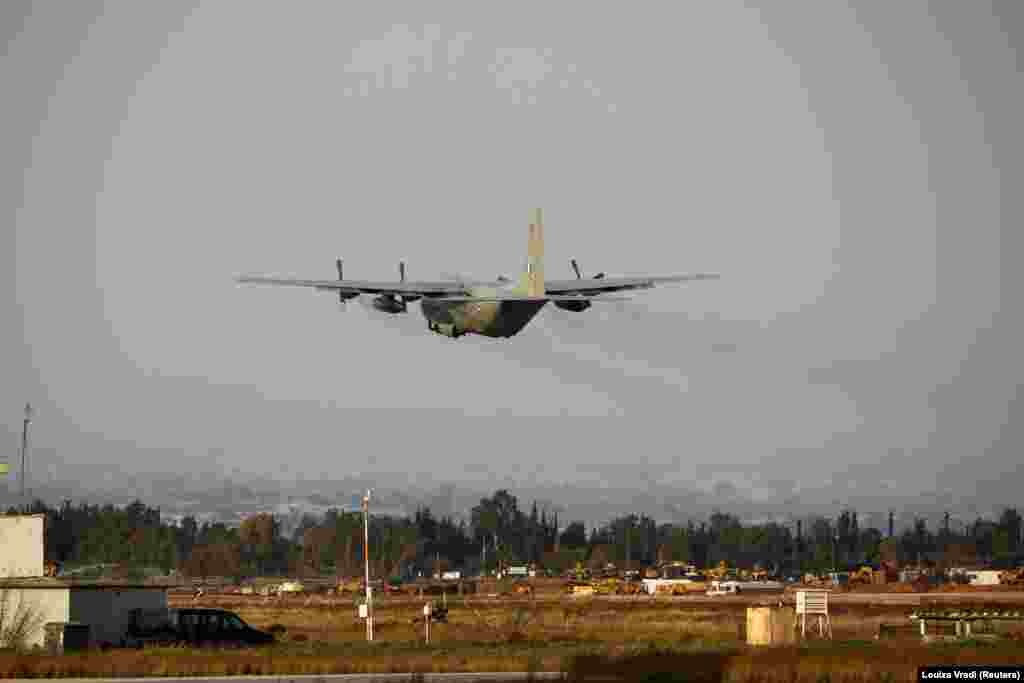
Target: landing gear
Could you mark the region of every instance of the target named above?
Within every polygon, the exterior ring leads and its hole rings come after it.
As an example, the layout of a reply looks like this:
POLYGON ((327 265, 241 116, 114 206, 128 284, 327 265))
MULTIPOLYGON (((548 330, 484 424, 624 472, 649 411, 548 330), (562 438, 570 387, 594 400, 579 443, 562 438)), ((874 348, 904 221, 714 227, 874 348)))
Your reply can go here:
POLYGON ((464 335, 467 331, 459 329, 455 322, 440 322, 428 319, 428 330, 443 336, 456 339, 464 335))

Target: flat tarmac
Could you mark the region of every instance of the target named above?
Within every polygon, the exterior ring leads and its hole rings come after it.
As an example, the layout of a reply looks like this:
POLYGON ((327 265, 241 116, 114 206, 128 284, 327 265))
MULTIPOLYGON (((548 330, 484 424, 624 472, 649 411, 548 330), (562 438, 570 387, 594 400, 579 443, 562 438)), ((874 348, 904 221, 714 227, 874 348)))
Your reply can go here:
MULTIPOLYGON (((156 681, 170 681, 200 683, 236 683, 242 681, 277 683, 408 683, 413 680, 424 683, 497 683, 533 680, 560 680, 565 676, 558 672, 492 672, 454 673, 408 673, 353 674, 278 676, 167 677, 125 678, 61 678, 62 683, 96 683, 100 682, 121 683, 152 683, 156 681)), ((1 679, 5 681, 36 681, 39 679, 1 679)))

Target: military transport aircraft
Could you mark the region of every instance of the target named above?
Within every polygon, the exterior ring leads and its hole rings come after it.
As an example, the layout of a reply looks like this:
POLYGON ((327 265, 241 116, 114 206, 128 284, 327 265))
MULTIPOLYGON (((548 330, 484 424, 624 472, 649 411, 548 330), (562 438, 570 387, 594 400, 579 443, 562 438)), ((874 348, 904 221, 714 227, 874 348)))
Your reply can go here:
POLYGON ((338 280, 302 280, 253 275, 238 276, 236 282, 296 286, 336 292, 341 303, 363 295, 376 295, 372 301, 373 308, 391 314, 406 313, 408 303, 419 300, 430 331, 455 339, 467 333, 506 338, 514 336, 549 302, 565 310, 580 312, 590 308, 592 302, 619 301, 623 299, 603 296, 608 293, 651 288, 657 284, 718 278, 716 273, 703 273, 680 275, 629 277, 607 277, 602 273, 584 280, 574 259, 570 263, 576 274, 576 280, 545 280, 543 262, 544 251, 542 213, 536 208, 529 227, 527 268, 517 283, 503 277, 493 281, 470 281, 459 278, 449 281, 406 281, 404 263, 399 264, 400 279, 396 282, 344 280, 341 259, 337 260, 338 280))

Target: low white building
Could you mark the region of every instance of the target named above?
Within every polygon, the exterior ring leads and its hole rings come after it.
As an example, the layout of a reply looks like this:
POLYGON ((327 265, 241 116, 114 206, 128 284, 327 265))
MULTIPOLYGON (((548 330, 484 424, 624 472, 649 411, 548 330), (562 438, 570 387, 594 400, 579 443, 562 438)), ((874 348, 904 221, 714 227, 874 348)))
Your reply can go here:
POLYGON ((0 630, 6 629, 17 620, 26 619, 27 626, 23 644, 30 647, 44 644, 45 624, 56 622, 76 622, 90 626, 90 643, 97 645, 107 643, 116 646, 120 645, 129 622, 131 610, 137 608, 167 608, 167 598, 165 589, 137 585, 70 582, 47 577, 36 578, 0 579, 0 614, 5 618, 0 630))
POLYGON ((43 646, 45 639, 45 624, 57 622, 76 622, 90 626, 90 643, 120 645, 130 618, 130 610, 137 608, 162 608, 167 606, 166 590, 162 587, 125 583, 90 582, 44 577, 44 549, 45 517, 41 515, 0 515, 0 639, 7 639, 14 624, 24 623, 21 646, 43 646))

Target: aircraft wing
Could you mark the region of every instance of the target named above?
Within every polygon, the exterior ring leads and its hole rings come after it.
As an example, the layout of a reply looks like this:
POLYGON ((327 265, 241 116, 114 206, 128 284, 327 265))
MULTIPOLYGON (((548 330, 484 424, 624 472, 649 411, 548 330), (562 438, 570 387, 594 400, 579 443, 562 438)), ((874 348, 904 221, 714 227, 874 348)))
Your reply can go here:
MULTIPOLYGON (((467 295, 459 295, 455 296, 447 295, 435 298, 433 300, 446 303, 467 303, 471 302, 480 303, 525 302, 559 301, 568 302, 578 302, 585 299, 579 295, 553 295, 547 294, 538 297, 518 296, 513 294, 493 297, 482 297, 467 295)), ((608 302, 617 302, 630 301, 629 297, 608 297, 602 296, 598 298, 588 298, 587 301, 608 302)))
POLYGON ((659 284, 663 284, 696 280, 717 279, 721 276, 716 273, 697 273, 689 274, 658 276, 624 277, 607 277, 583 279, 557 280, 545 280, 544 286, 547 293, 558 295, 565 294, 593 294, 651 288, 659 284))
POLYGON ((466 294, 466 289, 463 284, 456 282, 432 281, 389 281, 333 280, 310 280, 283 278, 255 275, 245 275, 235 278, 238 283, 255 283, 288 286, 306 287, 318 290, 339 291, 346 293, 383 294, 431 296, 432 297, 450 295, 456 296, 466 294))

